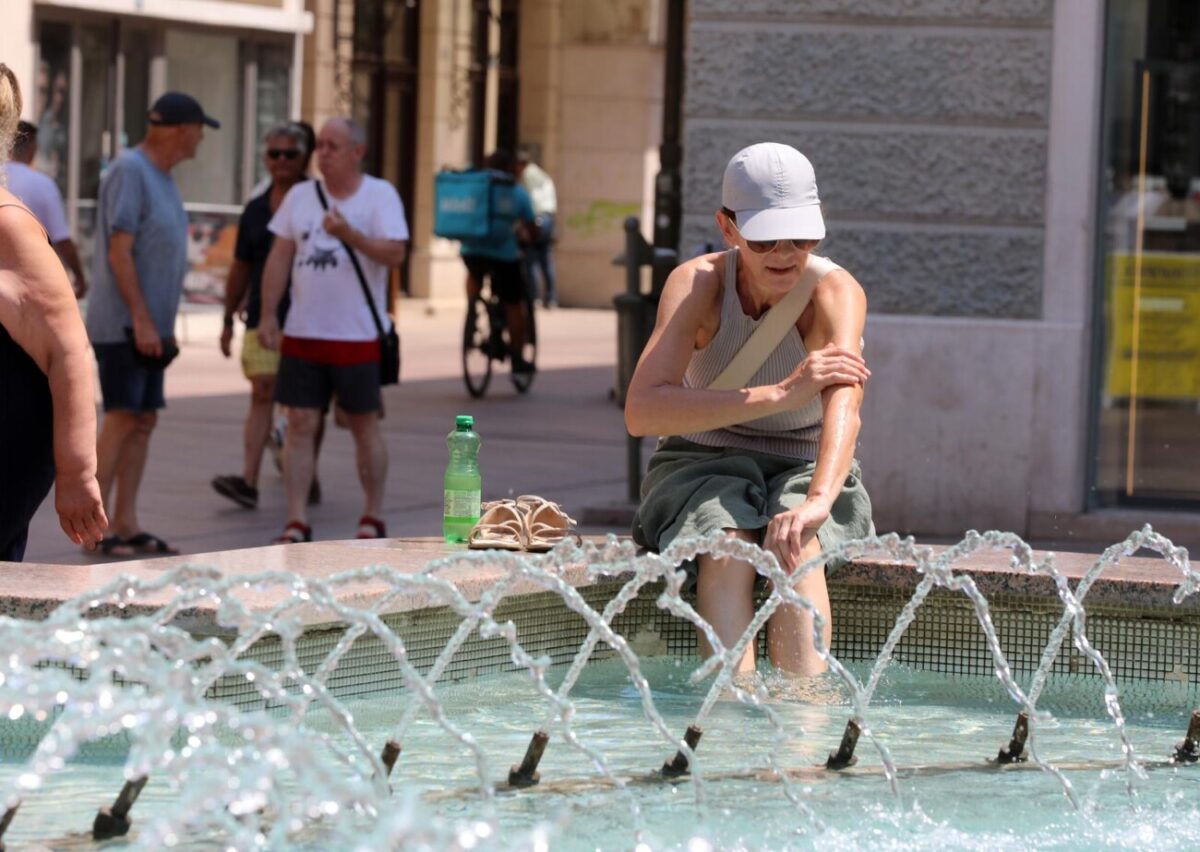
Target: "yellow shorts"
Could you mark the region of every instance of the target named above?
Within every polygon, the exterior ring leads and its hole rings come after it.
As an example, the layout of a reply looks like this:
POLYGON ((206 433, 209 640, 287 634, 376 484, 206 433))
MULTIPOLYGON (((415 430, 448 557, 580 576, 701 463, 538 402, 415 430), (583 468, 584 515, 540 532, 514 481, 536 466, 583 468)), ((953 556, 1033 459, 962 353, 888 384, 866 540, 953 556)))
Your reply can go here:
POLYGON ((259 376, 274 376, 278 371, 280 356, 278 351, 266 349, 259 344, 256 329, 246 329, 244 336, 241 357, 241 362, 244 375, 249 379, 259 376))

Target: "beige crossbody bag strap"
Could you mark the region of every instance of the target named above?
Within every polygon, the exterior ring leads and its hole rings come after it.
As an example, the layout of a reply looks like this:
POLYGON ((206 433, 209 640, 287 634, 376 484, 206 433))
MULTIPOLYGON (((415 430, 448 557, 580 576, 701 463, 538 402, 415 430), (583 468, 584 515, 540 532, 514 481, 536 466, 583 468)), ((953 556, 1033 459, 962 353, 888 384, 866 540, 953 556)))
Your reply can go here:
MULTIPOLYGON (((746 385, 795 324, 809 301, 816 284, 821 277, 836 266, 830 262, 815 264, 810 260, 798 284, 770 309, 750 337, 725 368, 706 388, 713 390, 741 389, 746 385)), ((726 286, 736 286, 737 252, 735 247, 727 253, 725 276, 726 286)))

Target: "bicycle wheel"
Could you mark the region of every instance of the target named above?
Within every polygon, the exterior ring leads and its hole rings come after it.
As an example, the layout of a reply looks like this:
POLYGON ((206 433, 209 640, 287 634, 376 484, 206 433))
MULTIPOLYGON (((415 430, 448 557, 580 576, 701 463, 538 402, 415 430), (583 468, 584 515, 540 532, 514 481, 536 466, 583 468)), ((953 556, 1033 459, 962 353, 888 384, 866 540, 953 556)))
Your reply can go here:
MULTIPOLYGON (((533 303, 530 299, 524 298, 521 303, 525 319, 525 344, 522 351, 522 357, 529 364, 536 365, 536 354, 537 348, 535 314, 533 303)), ((528 372, 511 372, 510 377, 514 386, 519 393, 526 393, 531 385, 536 374, 533 370, 528 372)))
POLYGON ((469 299, 464 326, 462 344, 462 362, 464 383, 471 397, 480 399, 486 392, 492 376, 492 363, 489 340, 491 336, 491 326, 486 305, 483 299, 477 297, 469 299))

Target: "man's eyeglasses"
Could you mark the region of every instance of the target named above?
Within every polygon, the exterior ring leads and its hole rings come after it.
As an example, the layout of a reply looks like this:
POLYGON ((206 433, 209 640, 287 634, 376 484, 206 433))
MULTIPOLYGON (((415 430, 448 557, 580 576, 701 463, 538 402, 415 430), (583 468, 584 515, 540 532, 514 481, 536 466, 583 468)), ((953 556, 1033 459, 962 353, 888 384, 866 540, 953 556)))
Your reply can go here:
POLYGON ((275 160, 281 158, 288 160, 294 160, 300 157, 301 153, 299 149, 276 149, 272 148, 267 150, 266 154, 269 159, 275 160))

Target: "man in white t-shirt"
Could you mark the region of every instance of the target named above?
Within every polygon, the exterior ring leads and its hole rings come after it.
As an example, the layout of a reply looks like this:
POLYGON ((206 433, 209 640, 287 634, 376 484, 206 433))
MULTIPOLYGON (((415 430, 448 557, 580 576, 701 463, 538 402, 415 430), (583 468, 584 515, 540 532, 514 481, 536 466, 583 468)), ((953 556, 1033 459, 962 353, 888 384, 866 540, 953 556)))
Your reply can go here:
POLYGON ((364 130, 352 120, 337 117, 326 122, 317 137, 317 164, 324 180, 299 182, 288 193, 268 225, 275 238, 263 272, 259 344, 281 352, 274 399, 288 408, 287 450, 284 467, 288 520, 277 544, 312 540, 305 505, 313 474, 315 434, 323 412, 335 392, 355 442, 359 474, 366 505, 356 534, 361 538, 385 537, 385 525, 380 518, 388 461, 378 417, 382 407, 379 334, 359 278, 346 248, 355 253, 385 332, 392 323, 386 311, 389 269, 404 262, 409 234, 400 197, 391 183, 362 174, 362 161, 366 151, 364 130), (281 335, 275 311, 291 273, 290 308, 281 335))
POLYGON ((76 297, 80 298, 86 293, 87 283, 80 260, 66 217, 61 193, 53 179, 31 167, 37 151, 37 126, 29 122, 21 121, 14 141, 10 160, 5 167, 8 189, 29 208, 45 229, 54 248, 66 268, 72 274, 76 297))

